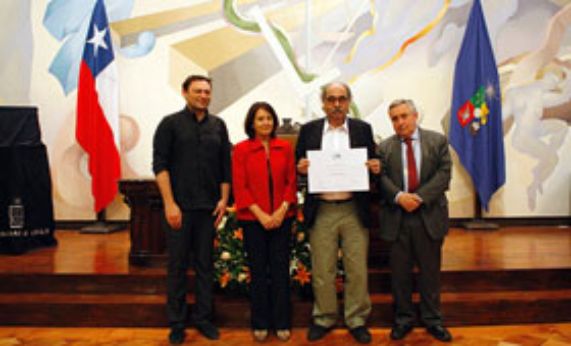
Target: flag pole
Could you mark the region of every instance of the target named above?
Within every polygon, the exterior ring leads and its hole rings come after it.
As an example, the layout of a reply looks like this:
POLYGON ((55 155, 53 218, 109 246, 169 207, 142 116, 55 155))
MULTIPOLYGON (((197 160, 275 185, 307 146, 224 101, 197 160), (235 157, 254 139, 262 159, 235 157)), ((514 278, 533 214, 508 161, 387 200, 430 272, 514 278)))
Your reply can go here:
POLYGON ((475 198, 475 215, 473 219, 462 224, 463 228, 470 230, 496 230, 500 228, 498 224, 486 221, 482 216, 482 208, 481 204, 480 199, 477 192, 474 194, 475 198))
POLYGON ((97 213, 97 219, 93 224, 80 228, 80 233, 89 234, 107 234, 115 232, 123 229, 122 225, 118 224, 112 224, 106 222, 106 209, 103 209, 97 213))

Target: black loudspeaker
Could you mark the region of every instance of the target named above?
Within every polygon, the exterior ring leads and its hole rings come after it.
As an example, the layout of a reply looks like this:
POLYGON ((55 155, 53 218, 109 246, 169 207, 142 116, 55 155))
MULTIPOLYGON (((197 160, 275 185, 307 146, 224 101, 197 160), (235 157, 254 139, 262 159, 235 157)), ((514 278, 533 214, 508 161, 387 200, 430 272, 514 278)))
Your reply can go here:
POLYGON ((55 225, 54 221, 51 180, 46 147, 41 141, 41 136, 36 107, 0 107, 0 253, 20 254, 34 248, 46 246, 53 246, 57 244, 54 234, 55 225))

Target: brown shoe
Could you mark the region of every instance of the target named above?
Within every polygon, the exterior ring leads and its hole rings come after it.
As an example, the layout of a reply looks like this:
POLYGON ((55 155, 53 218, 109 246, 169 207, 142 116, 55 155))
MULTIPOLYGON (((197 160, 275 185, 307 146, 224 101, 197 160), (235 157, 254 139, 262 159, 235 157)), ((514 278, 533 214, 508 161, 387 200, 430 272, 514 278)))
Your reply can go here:
POLYGON ((259 329, 261 330, 254 330, 253 333, 254 339, 259 342, 262 342, 266 340, 268 336, 268 330, 264 329, 259 329))
POLYGON ((284 342, 289 340, 291 337, 291 333, 289 329, 282 329, 276 331, 276 335, 279 340, 284 341, 284 342))

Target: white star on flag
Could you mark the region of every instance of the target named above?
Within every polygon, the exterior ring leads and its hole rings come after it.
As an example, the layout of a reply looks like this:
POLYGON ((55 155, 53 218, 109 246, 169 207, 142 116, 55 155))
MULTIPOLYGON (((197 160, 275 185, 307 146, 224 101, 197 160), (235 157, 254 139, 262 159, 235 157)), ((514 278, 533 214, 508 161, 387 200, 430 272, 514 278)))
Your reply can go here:
POLYGON ((106 28, 101 31, 98 30, 97 25, 94 25, 94 30, 93 35, 87 42, 93 45, 94 47, 94 55, 97 56, 97 53, 100 46, 104 49, 108 49, 104 39, 106 34, 107 30, 106 28))

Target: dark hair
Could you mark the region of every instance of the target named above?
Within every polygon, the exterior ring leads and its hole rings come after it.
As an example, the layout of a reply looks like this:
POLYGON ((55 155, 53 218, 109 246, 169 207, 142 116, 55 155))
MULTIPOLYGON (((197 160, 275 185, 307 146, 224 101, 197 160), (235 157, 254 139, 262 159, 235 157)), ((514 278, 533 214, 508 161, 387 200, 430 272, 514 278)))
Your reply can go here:
POLYGON ((204 81, 208 82, 211 87, 212 85, 212 80, 209 78, 205 76, 201 75, 190 75, 183 81, 182 86, 182 90, 187 91, 192 82, 197 81, 204 81))
POLYGON ((350 88, 346 83, 342 82, 331 82, 326 84, 321 87, 321 101, 325 101, 327 94, 327 89, 332 86, 335 85, 340 85, 345 88, 349 101, 353 100, 352 99, 352 93, 350 88))
POLYGON ((256 113, 259 109, 263 109, 267 111, 272 116, 273 122, 273 127, 272 131, 270 135, 271 139, 276 137, 276 131, 279 124, 279 120, 277 114, 274 109, 269 103, 265 102, 256 102, 252 104, 247 113, 244 123, 244 128, 245 132, 248 136, 251 139, 255 138, 255 131, 253 126, 256 113))

